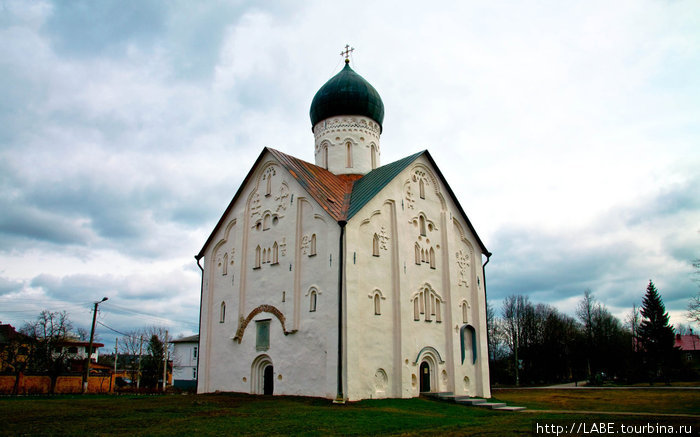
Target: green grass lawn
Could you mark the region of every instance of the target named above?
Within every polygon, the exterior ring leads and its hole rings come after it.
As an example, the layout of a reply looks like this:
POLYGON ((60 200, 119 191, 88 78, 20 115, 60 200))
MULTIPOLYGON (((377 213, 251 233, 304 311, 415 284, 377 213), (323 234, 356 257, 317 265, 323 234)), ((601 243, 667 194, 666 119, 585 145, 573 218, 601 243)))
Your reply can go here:
MULTIPOLYGON (((343 405, 335 405, 324 399, 293 397, 257 397, 239 394, 214 394, 210 395, 112 396, 0 397, 0 435, 113 435, 148 436, 168 435, 197 436, 224 435, 304 435, 315 436, 338 435, 441 435, 445 436, 470 435, 494 436, 515 435, 530 435, 533 421, 572 421, 593 420, 595 416, 552 413, 509 413, 464 406, 422 398, 402 400, 371 400, 343 405)), ((543 394, 535 393, 529 401, 520 395, 523 404, 551 409, 555 404, 580 409, 574 401, 563 403, 558 401, 547 403, 543 394)), ((653 420, 654 397, 645 397, 645 401, 635 407, 651 413, 646 419, 653 420)), ((671 419, 669 423, 700 425, 700 417, 695 418, 671 419)), ((604 415, 604 420, 630 420, 626 417, 604 415)), ((498 392, 497 397, 504 399, 515 394, 498 392)), ((696 406, 699 393, 687 400, 696 406)), ((581 405, 589 405, 591 399, 586 399, 581 405)), ((551 395, 558 395, 561 391, 550 391, 551 395)))
POLYGON ((599 411, 659 413, 666 414, 695 414, 700 415, 700 390, 652 389, 592 389, 546 390, 531 389, 523 390, 497 389, 492 391, 492 396, 511 405, 521 405, 533 409, 576 410, 599 411))

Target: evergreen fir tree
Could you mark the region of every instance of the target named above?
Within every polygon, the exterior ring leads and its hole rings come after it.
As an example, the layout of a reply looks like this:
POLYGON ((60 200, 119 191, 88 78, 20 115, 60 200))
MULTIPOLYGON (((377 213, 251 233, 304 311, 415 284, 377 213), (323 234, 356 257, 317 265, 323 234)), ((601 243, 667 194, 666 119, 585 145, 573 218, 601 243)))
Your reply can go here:
POLYGON ((669 316, 665 309, 662 299, 652 281, 650 279, 642 304, 641 312, 642 318, 638 333, 642 348, 646 357, 646 364, 651 377, 660 376, 669 377, 666 371, 667 364, 671 364, 674 351, 674 334, 673 327, 669 325, 669 316))

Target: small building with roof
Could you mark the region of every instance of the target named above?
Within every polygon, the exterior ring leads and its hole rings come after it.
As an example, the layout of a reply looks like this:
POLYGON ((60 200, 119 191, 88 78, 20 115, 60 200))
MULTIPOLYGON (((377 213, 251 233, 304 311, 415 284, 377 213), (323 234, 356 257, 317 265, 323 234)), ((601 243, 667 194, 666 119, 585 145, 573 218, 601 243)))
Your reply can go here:
POLYGON ((674 346, 681 351, 681 354, 684 361, 693 367, 700 368, 700 337, 698 334, 694 334, 692 331, 688 334, 676 334, 674 341, 674 346))
POLYGON ((380 138, 383 129, 384 105, 378 91, 351 68, 347 58, 343 69, 318 90, 310 107, 315 163, 310 163, 271 148, 263 149, 196 258, 202 271, 198 381, 198 393, 219 391, 314 396, 342 401, 375 398, 411 398, 426 392, 452 392, 456 395, 490 397, 487 340, 484 266, 490 255, 427 149, 382 166, 380 138))
POLYGON ((173 387, 181 389, 196 389, 199 340, 199 335, 194 335, 170 341, 173 346, 172 363, 173 361, 173 387))

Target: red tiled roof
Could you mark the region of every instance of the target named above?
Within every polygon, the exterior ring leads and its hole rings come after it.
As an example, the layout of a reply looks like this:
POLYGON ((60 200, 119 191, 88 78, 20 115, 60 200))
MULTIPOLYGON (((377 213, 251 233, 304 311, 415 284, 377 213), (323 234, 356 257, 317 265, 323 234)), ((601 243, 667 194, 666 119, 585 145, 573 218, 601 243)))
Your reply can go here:
POLYGON ((679 348, 684 351, 689 351, 700 350, 700 337, 696 334, 690 334, 686 335, 675 335, 675 347, 679 348))
POLYGON ((354 181, 362 177, 362 175, 336 175, 323 168, 273 149, 266 148, 289 172, 306 191, 316 200, 318 204, 332 216, 336 221, 345 220, 350 201, 350 196, 354 181))

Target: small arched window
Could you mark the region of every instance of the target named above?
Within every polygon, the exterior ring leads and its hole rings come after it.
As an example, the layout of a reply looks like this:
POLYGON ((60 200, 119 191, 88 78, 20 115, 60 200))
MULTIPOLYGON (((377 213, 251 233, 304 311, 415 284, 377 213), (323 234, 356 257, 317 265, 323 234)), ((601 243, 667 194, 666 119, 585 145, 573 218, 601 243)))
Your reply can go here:
POLYGON ((323 153, 322 158, 323 167, 326 169, 328 169, 329 164, 328 163, 328 145, 326 144, 323 146, 322 155, 323 153))
POLYGON ((274 264, 278 264, 278 246, 277 242, 274 242, 272 249, 272 263, 274 264))
POLYGON ((415 263, 416 265, 420 265, 421 263, 421 250, 417 242, 414 247, 415 253, 415 263))
POLYGON ((432 309, 431 307, 431 303, 430 292, 426 289, 424 293, 425 309, 425 318, 426 322, 431 320, 431 315, 435 313, 434 304, 434 300, 432 303, 432 309))
POLYGON ((312 234, 310 242, 310 255, 308 256, 312 256, 316 255, 316 234, 312 234))
POLYGON ((373 237, 373 256, 379 257, 379 238, 378 234, 375 233, 373 237))
POLYGON ((220 307, 220 323, 224 323, 225 321, 226 306, 225 302, 222 301, 220 307))
POLYGON ((272 185, 271 186, 272 179, 271 174, 268 174, 267 177, 266 192, 266 196, 270 196, 271 195, 271 191, 272 185))
POLYGON ((419 298, 419 296, 416 296, 416 297, 414 300, 414 320, 416 321, 420 320, 419 298))
POLYGON ((265 215, 263 221, 263 231, 266 230, 268 230, 270 227, 271 216, 269 213, 265 215))
POLYGON ((429 253, 429 260, 431 270, 436 268, 435 257, 435 252, 433 248, 431 246, 429 253))
POLYGON ((317 303, 317 294, 316 290, 312 290, 310 294, 310 312, 314 312, 316 311, 317 303))
POLYGON ((375 145, 373 144, 372 143, 371 150, 371 167, 372 169, 376 169, 377 167, 377 150, 375 145))
POLYGON ((464 324, 468 323, 468 307, 466 302, 463 302, 462 305, 462 320, 464 324))
POLYGON ((228 253, 225 253, 223 257, 222 275, 227 275, 228 257, 228 253))
POLYGON ((437 297, 435 300, 435 304, 436 312, 435 311, 436 318, 436 322, 441 322, 441 310, 440 301, 437 297))
POLYGON ((423 180, 421 179, 419 182, 419 194, 421 199, 425 199, 425 185, 423 180))
POLYGON ((374 314, 377 315, 381 315, 380 304, 380 297, 378 293, 375 293, 373 300, 374 300, 374 314))
POLYGON ((349 140, 346 144, 346 167, 349 168, 353 167, 352 150, 352 145, 350 141, 349 140))
POLYGON ((424 314, 425 312, 425 306, 424 293, 422 292, 421 291, 418 297, 419 301, 419 312, 420 314, 424 314))
POLYGON ((262 263, 267 263, 268 261, 268 253, 267 249, 263 249, 262 256, 262 263))
POLYGON ((420 235, 425 236, 426 236, 426 221, 424 216, 422 215, 419 216, 419 221, 420 235))
POLYGON ((261 266, 261 249, 259 245, 256 247, 255 254, 255 261, 254 268, 260 268, 261 266))

